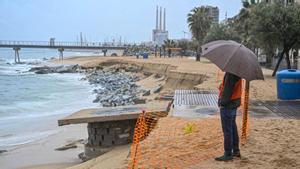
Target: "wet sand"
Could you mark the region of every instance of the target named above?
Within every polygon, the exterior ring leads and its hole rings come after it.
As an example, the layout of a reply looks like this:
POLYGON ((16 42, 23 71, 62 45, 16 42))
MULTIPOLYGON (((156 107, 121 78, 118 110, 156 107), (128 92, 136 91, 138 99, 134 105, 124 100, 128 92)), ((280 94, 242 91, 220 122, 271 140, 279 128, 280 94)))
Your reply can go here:
POLYGON ((7 169, 36 168, 47 167, 52 166, 49 168, 58 169, 65 168, 71 166, 81 163, 81 160, 78 159, 77 155, 83 151, 83 145, 77 144, 78 147, 76 148, 63 151, 56 151, 55 149, 62 146, 66 145, 68 143, 78 140, 87 138, 86 125, 71 125, 67 126, 59 127, 58 130, 59 132, 41 140, 31 143, 19 146, 11 149, 7 152, 0 155, 0 159, 1 169, 7 169))

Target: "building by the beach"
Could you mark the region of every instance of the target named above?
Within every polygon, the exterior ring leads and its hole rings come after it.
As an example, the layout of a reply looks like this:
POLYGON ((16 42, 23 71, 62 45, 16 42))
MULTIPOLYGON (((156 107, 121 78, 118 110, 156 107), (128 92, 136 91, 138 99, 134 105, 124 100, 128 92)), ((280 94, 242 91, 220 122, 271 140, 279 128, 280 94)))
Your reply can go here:
POLYGON ((166 29, 166 10, 164 7, 163 14, 163 20, 162 17, 162 7, 159 8, 157 5, 156 12, 156 26, 155 28, 152 32, 152 39, 155 45, 159 46, 159 47, 163 45, 164 41, 168 39, 168 31, 166 29))
MULTIPOLYGON (((281 0, 281 2, 285 5, 292 3, 296 3, 300 4, 300 0, 281 0)), ((276 1, 274 0, 262 0, 259 2, 273 3, 276 1)))
POLYGON ((212 18, 213 23, 219 23, 219 8, 217 7, 209 6, 205 6, 206 10, 207 8, 208 10, 207 16, 212 18))

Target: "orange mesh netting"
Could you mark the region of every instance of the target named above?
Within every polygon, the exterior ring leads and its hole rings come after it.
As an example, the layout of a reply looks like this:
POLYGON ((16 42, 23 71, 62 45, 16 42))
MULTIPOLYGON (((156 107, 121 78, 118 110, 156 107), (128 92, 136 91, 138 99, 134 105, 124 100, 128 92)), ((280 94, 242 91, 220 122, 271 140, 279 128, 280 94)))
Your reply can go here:
POLYGON ((242 123, 241 139, 241 144, 244 145, 246 144, 248 136, 249 136, 249 129, 250 131, 249 122, 249 115, 248 111, 249 107, 249 88, 247 91, 246 86, 246 82, 247 81, 243 80, 243 85, 241 103, 242 103, 239 109, 242 113, 242 123))
MULTIPOLYGON (((154 120, 148 120, 147 114, 142 114, 138 120, 134 136, 134 141, 131 147, 131 152, 128 167, 130 169, 139 169, 143 168, 148 169, 162 169, 160 168, 177 169, 188 168, 196 165, 206 160, 217 156, 223 153, 223 137, 221 127, 221 123, 219 118, 213 118, 190 120, 172 117, 166 117, 154 120)), ((238 122, 238 128, 242 125, 238 122)), ((241 117, 236 120, 241 121, 241 117)))
POLYGON ((178 118, 170 117, 161 118, 155 126, 152 122, 148 123, 145 116, 141 115, 140 119, 140 123, 138 123, 136 129, 143 128, 140 132, 135 132, 134 141, 131 148, 131 156, 128 168, 132 169, 143 168, 165 168, 180 169, 197 164, 202 161, 220 154, 223 150, 222 134, 220 126, 220 120, 216 118, 211 119, 193 120, 186 120, 178 118), (153 129, 152 130, 151 134, 143 131, 150 131, 149 128, 153 129), (144 138, 148 135, 146 139, 144 138))

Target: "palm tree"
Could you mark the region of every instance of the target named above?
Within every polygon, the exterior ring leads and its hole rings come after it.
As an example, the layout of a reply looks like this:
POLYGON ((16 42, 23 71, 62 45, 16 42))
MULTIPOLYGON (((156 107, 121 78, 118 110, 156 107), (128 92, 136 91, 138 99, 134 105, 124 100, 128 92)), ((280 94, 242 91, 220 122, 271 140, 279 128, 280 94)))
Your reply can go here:
POLYGON ((255 51, 257 42, 253 35, 252 36, 251 27, 253 26, 251 18, 251 12, 253 8, 257 5, 258 5, 259 1, 257 0, 242 0, 243 6, 243 7, 240 12, 235 18, 235 24, 236 30, 240 35, 242 39, 244 45, 246 45, 246 46, 254 51, 255 51))
POLYGON ((168 52, 168 56, 170 59, 171 55, 171 48, 175 47, 176 45, 175 41, 168 39, 166 40, 165 40, 163 45, 166 50, 167 48, 168 52))
POLYGON ((199 61, 200 61, 200 53, 201 47, 200 47, 203 43, 203 41, 212 24, 212 18, 208 16, 208 8, 204 7, 194 7, 196 8, 192 9, 188 15, 187 21, 190 29, 192 33, 194 40, 195 38, 198 43, 198 46, 196 60, 199 61))

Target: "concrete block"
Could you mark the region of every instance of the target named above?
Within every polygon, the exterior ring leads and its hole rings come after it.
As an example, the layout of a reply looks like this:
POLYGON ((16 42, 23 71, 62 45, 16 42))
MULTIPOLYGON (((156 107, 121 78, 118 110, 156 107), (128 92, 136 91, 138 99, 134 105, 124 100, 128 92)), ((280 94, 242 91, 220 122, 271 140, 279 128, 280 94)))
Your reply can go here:
POLYGON ((111 146, 115 144, 115 139, 114 135, 104 135, 104 140, 102 142, 102 146, 111 146))
POLYGON ((118 138, 121 139, 130 137, 130 134, 129 133, 123 133, 125 134, 120 134, 119 133, 118 138))
POLYGON ((124 133, 127 133, 131 131, 132 129, 129 125, 128 127, 124 129, 124 133))
POLYGON ((113 134, 117 135, 123 133, 123 129, 121 128, 113 128, 112 131, 113 129, 113 134))
POLYGON ((95 146, 85 145, 84 148, 84 156, 85 154, 86 158, 91 159, 101 155, 109 151, 112 148, 107 148, 95 146))
POLYGON ((125 138, 116 139, 115 144, 118 145, 122 145, 130 143, 130 141, 129 137, 123 137, 125 138))
POLYGON ((101 135, 106 134, 106 129, 104 128, 99 128, 95 130, 97 130, 96 134, 97 132, 97 135, 101 135))

